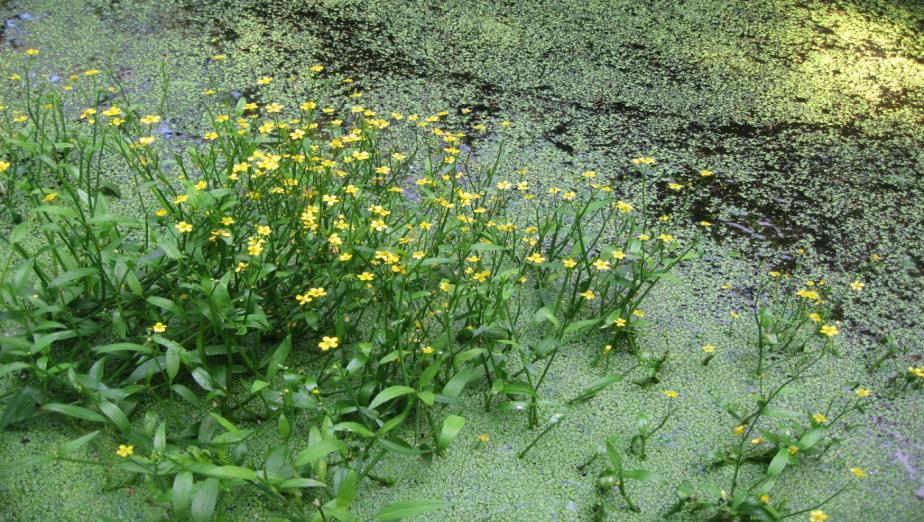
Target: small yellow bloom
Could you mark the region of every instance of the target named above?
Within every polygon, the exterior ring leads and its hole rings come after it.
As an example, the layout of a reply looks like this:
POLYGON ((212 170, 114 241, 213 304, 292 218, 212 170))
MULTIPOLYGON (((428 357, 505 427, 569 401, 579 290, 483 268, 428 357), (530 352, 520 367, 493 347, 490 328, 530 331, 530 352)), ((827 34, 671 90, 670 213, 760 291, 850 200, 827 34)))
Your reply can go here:
POLYGON ((567 258, 562 261, 563 266, 568 269, 570 269, 576 267, 577 263, 574 259, 567 258))
POLYGON ((322 340, 318 345, 321 350, 325 352, 338 347, 339 345, 339 339, 336 337, 323 336, 322 340))
POLYGON ((669 398, 675 398, 679 396, 679 393, 673 390, 667 390, 663 393, 669 398))
POLYGON ((478 436, 478 438, 479 442, 484 443, 486 443, 490 441, 490 436, 487 434, 482 434, 478 436))
POLYGON ((817 413, 813 415, 813 419, 816 423, 821 424, 827 422, 827 416, 822 413, 817 413))
POLYGON ((850 285, 853 290, 857 292, 861 292, 864 288, 866 284, 858 280, 854 280, 850 285))
POLYGON ((787 449, 787 450, 790 455, 794 455, 798 453, 801 449, 797 446, 795 445, 789 445, 787 449))
POLYGON ((837 327, 833 325, 825 325, 820 328, 820 333, 828 337, 832 337, 838 335, 839 331, 837 327))
POLYGON ((527 257, 526 258, 527 261, 538 264, 544 263, 547 260, 542 255, 537 252, 536 252, 531 255, 527 257))
POLYGON ((156 333, 162 333, 166 331, 167 330, 167 326, 160 322, 158 322, 151 326, 151 330, 156 333))
POLYGON ((702 347, 702 351, 705 353, 710 354, 714 353, 716 348, 713 344, 707 344, 702 347))
POLYGON ((850 470, 852 474, 859 478, 863 478, 867 477, 867 474, 864 469, 863 469, 859 467, 851 467, 850 470))
POLYGON ((759 498, 761 502, 765 504, 769 504, 771 499, 770 495, 764 494, 759 497, 759 498))
POLYGON ((579 294, 580 295, 585 299, 588 300, 592 300, 596 297, 594 293, 591 289, 588 289, 588 290, 579 294))
POLYGON ((35 56, 37 55, 41 52, 37 49, 33 48, 30 48, 25 50, 26 55, 35 56))
POLYGON ((740 436, 744 434, 746 427, 745 425, 739 425, 733 428, 733 432, 736 436, 740 436))
POLYGON ((812 510, 809 515, 809 522, 824 522, 828 520, 829 516, 824 511, 820 510, 812 510))
POLYGON ((52 202, 56 200, 58 196, 58 192, 53 192, 46 194, 43 199, 46 202, 52 202))
POLYGON ((356 277, 361 281, 366 281, 364 282, 372 281, 374 278, 374 274, 368 272, 364 272, 360 274, 356 277))
POLYGON ((130 457, 134 452, 134 445, 126 445, 122 444, 121 446, 120 444, 116 453, 119 457, 126 458, 130 457))
POLYGON ((184 221, 181 221, 175 225, 175 228, 181 233, 188 233, 192 231, 194 226, 184 221))
POLYGON ((868 388, 862 387, 858 387, 855 391, 856 395, 861 398, 865 398, 869 396, 871 392, 868 388))

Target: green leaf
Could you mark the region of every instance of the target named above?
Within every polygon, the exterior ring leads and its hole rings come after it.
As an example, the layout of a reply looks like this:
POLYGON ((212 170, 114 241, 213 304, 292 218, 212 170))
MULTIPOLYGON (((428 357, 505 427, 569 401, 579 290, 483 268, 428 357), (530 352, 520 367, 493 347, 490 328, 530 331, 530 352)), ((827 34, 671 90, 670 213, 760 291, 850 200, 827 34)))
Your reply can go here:
POLYGON ((790 457, 787 447, 780 447, 767 469, 767 475, 771 476, 777 476, 782 472, 789 463, 790 457))
POLYGON ((364 437, 374 437, 375 435, 373 432, 364 426, 356 422, 348 421, 341 422, 333 426, 333 431, 345 431, 355 433, 364 437))
POLYGON ((98 413, 85 407, 56 403, 51 403, 43 406, 44 410, 50 411, 94 422, 106 423, 106 419, 98 413))
POLYGON ((826 430, 824 426, 818 426, 804 433, 798 442, 798 446, 803 450, 809 449, 816 445, 824 437, 826 430))
POLYGON ((378 406, 395 398, 415 392, 414 388, 398 385, 389 387, 381 391, 372 401, 369 406, 369 409, 374 409, 378 406))
POLYGON ((600 323, 600 319, 589 319, 571 323, 565 328, 563 333, 565 336, 570 335, 574 333, 582 331, 595 326, 600 323))
POLYGON ((452 506, 448 502, 437 500, 413 500, 393 503, 383 508, 377 515, 378 520, 387 521, 400 520, 435 511, 445 509, 452 506))
POLYGON ((546 321, 548 321, 557 327, 561 326, 559 320, 556 318, 554 313, 547 307, 540 307, 536 312, 534 317, 534 321, 539 324, 541 324, 546 321))
POLYGON ((304 478, 295 478, 291 479, 285 480, 276 485, 278 488, 283 489, 310 488, 326 488, 327 484, 314 479, 304 478))
POLYGON ((128 418, 120 408, 111 402, 103 401, 98 406, 102 412, 119 430, 122 434, 126 434, 130 432, 131 428, 128 418))
POLYGON ((218 497, 219 487, 219 480, 215 478, 211 478, 199 484, 193 496, 191 504, 191 513, 192 519, 196 522, 208 522, 212 517, 218 497))
POLYGON ((88 268, 77 268, 69 270, 61 274, 50 283, 49 287, 54 288, 64 286, 68 283, 79 280, 92 275, 96 275, 98 272, 96 268, 88 268))
POLYGON ((424 403, 428 406, 432 406, 434 404, 436 396, 433 392, 429 391, 422 392, 418 392, 417 397, 424 403))
POLYGON ((83 436, 63 444, 58 450, 57 455, 60 457, 66 457, 98 436, 101 431, 97 430, 89 433, 83 436))
POLYGON ((662 484, 667 482, 657 474, 649 470, 643 469, 633 469, 631 470, 627 470, 623 472, 623 478, 662 484))
POLYGON ((150 355, 152 352, 150 348, 145 346, 134 343, 115 343, 110 345, 97 346, 92 348, 93 352, 101 354, 125 352, 133 352, 146 354, 150 355))
POLYGON ((296 466, 303 466, 314 462, 324 457, 328 454, 337 451, 345 451, 346 447, 344 443, 338 440, 322 440, 301 451, 296 460, 296 466))
POLYGON ((193 476, 191 472, 187 471, 182 471, 175 476, 171 494, 171 503, 173 511, 173 515, 178 519, 183 520, 190 516, 190 508, 193 491, 193 476))
POLYGON ((171 346, 167 348, 166 357, 166 370, 168 379, 171 383, 178 374, 180 366, 180 356, 182 348, 178 348, 177 346, 171 346))
POLYGON ((586 401, 594 397, 601 391, 612 384, 621 381, 624 377, 620 374, 611 374, 596 381, 582 390, 579 395, 573 399, 568 403, 573 403, 586 401))
POLYGON ((291 335, 288 335, 273 353, 267 367, 267 380, 272 380, 277 373, 280 367, 285 361, 291 349, 292 345, 291 335))
POLYGON ((441 452, 445 450, 459 434, 465 424, 465 420, 463 417, 455 415, 449 415, 445 420, 441 431, 437 439, 436 444, 437 450, 441 452))
POLYGON ((31 230, 33 224, 25 222, 14 227, 9 236, 9 242, 12 244, 20 243, 24 239, 25 239, 31 230))
POLYGON ((252 481, 256 479, 256 472, 252 469, 236 466, 229 465, 223 466, 217 466, 205 463, 198 463, 190 466, 190 469, 196 473, 217 479, 234 480, 239 480, 252 481))

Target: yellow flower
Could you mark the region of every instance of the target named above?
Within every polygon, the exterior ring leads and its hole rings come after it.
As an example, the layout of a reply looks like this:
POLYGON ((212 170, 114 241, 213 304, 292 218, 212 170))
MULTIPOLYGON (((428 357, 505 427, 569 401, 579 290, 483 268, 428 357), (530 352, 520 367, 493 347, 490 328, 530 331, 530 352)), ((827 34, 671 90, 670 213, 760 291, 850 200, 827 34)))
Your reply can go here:
POLYGON ((861 292, 864 288, 866 284, 858 280, 854 280, 850 285, 853 290, 857 292, 861 292))
POLYGON ((364 272, 360 274, 356 277, 361 281, 366 281, 364 282, 372 281, 374 278, 374 274, 368 272, 364 272))
POLYGON ((631 159, 631 163, 638 165, 643 165, 654 164, 656 163, 656 159, 652 157, 641 157, 637 158, 631 159))
POLYGON ((858 387, 855 391, 856 395, 861 398, 865 398, 869 396, 871 392, 868 388, 862 387, 858 387))
POLYGON ((126 458, 130 457, 134 452, 134 445, 126 445, 122 444, 121 446, 120 444, 116 453, 119 457, 126 458))
POLYGON ((151 136, 146 136, 138 138, 138 143, 144 146, 146 146, 151 144, 155 141, 155 137, 151 136))
POLYGON ((645 317, 645 313, 643 310, 639 309, 635 309, 634 311, 633 309, 632 315, 638 318, 643 318, 645 317))
POLYGON ((606 271, 610 270, 611 266, 608 262, 601 259, 597 259, 592 265, 596 270, 601 271, 606 271))
POLYGON ((278 103, 274 102, 269 104, 265 107, 266 112, 269 113, 277 113, 281 112, 284 108, 284 106, 278 103))
POLYGON ((700 176, 703 177, 709 177, 713 175, 713 172, 709 170, 705 170, 705 169, 700 171, 700 176))
POLYGON ((239 262, 235 268, 235 273, 239 273, 248 267, 248 263, 243 262, 239 262))
POLYGON ((789 445, 787 449, 787 450, 790 455, 794 455, 798 453, 801 449, 797 446, 795 445, 789 445))
POLYGON ((325 68, 322 64, 317 64, 312 66, 311 65, 310 70, 313 72, 318 73, 322 72, 325 68))
POLYGON ((667 390, 663 393, 669 398, 675 398, 679 396, 678 392, 677 392, 673 390, 667 390))
POLYGON ((811 290, 802 289, 797 292, 797 295, 806 299, 815 300, 819 300, 820 297, 817 291, 811 290))
POLYGON ((617 318, 614 324, 618 327, 625 327, 627 323, 626 319, 621 317, 617 318))
POLYGON ((423 354, 429 355, 433 353, 434 351, 434 349, 430 346, 426 346, 420 349, 423 354))
POLYGON ((743 425, 739 425, 733 428, 733 432, 736 436, 740 436, 744 434, 746 428, 747 427, 743 425))
POLYGON ((821 424, 825 423, 827 420, 827 416, 822 413, 817 413, 813 415, 813 419, 816 423, 821 424))
POLYGON ((33 48, 28 48, 30 49, 26 49, 25 53, 28 55, 33 56, 37 55, 41 52, 37 49, 33 48))
POLYGON ((588 290, 579 294, 580 295, 584 298, 588 300, 592 300, 596 297, 594 293, 591 289, 588 289, 588 290))
POLYGON ((679 191, 682 190, 683 186, 684 185, 674 182, 668 184, 668 188, 675 191, 679 191))
POLYGON ((829 516, 824 511, 820 510, 812 510, 809 515, 809 522, 824 522, 828 520, 829 516))
POLYGON ((547 260, 538 252, 536 252, 531 255, 527 257, 526 258, 527 261, 538 264, 544 263, 547 260))
POLYGON ((43 200, 46 202, 52 202, 56 200, 58 196, 58 192, 51 192, 44 196, 43 200))
POLYGON ((833 325, 825 325, 820 328, 820 333, 828 337, 832 337, 838 335, 839 331, 837 327, 833 325))
POLYGON ((807 316, 814 322, 818 323, 822 321, 822 318, 820 314, 816 312, 811 313, 807 316))
POLYGON ((765 440, 761 437, 757 437, 750 440, 751 444, 756 445, 762 444, 764 441, 765 440))
POLYGON ((162 333, 166 331, 167 330, 167 326, 160 322, 158 322, 151 326, 151 330, 156 333, 162 333))
POLYGON ((484 443, 486 443, 490 441, 490 436, 487 434, 482 434, 478 436, 478 438, 479 442, 484 443))
POLYGON ((272 82, 273 78, 269 76, 264 76, 260 78, 255 82, 259 85, 266 85, 272 82))
POLYGON ((651 237, 647 234, 641 234, 637 236, 637 239, 640 241, 648 241, 650 238, 651 237))
POLYGON ((705 353, 710 354, 714 353, 716 348, 713 344, 707 344, 702 347, 702 351, 705 353))
POLYGON ((175 228, 181 233, 188 233, 192 231, 193 230, 193 226, 185 221, 181 221, 175 225, 175 228))
POLYGON ((145 125, 157 123, 161 121, 161 117, 158 115, 146 115, 140 119, 140 122, 145 125))
POLYGON ((562 261, 563 266, 568 269, 570 269, 576 267, 577 263, 574 259, 568 258, 562 261))
POLYGON ((165 217, 169 213, 167 209, 161 208, 155 212, 155 215, 159 217, 165 217))
POLYGON ((101 71, 97 69, 91 69, 84 71, 83 75, 88 76, 93 76, 99 74, 101 71))
POLYGON ((8 162, 4 161, 0 161, 0 172, 4 172, 8 170, 10 168, 11 164, 8 162))
POLYGON ((217 61, 221 61, 226 60, 227 56, 224 54, 217 54, 212 56, 212 60, 217 61))
POLYGON ((352 254, 345 252, 338 256, 338 260, 344 262, 351 260, 353 256, 352 254))
POLYGON ((673 236, 669 234, 661 234, 657 237, 663 242, 668 243, 674 240, 673 236))
POLYGON ((262 225, 258 225, 256 228, 257 233, 262 236, 267 236, 271 234, 272 230, 269 226, 262 225))
POLYGON ((867 473, 862 468, 858 467, 854 467, 850 468, 851 473, 855 475, 856 477, 863 478, 867 477, 867 473))
POLYGON ((322 340, 318 345, 321 350, 325 352, 338 347, 339 345, 339 339, 336 337, 323 336, 322 340))
POLYGON ((759 498, 761 502, 765 504, 769 504, 771 499, 770 495, 764 494, 759 497, 759 498))

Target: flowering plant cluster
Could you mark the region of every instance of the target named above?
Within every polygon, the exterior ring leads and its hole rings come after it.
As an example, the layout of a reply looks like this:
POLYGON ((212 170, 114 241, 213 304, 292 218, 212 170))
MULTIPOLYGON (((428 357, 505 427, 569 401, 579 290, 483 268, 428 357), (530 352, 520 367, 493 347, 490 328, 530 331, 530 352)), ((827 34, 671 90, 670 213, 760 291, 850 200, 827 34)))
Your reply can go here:
MULTIPOLYGON (((19 259, 5 269, 0 292, 4 319, 14 326, 0 341, 0 373, 17 375, 19 386, 6 404, 0 428, 27 421, 38 413, 57 414, 116 433, 123 442, 114 453, 122 469, 138 474, 177 518, 209 519, 221 492, 247 485, 261 490, 280 516, 295 520, 352 520, 349 509, 358 487, 387 453, 430 459, 446 450, 464 427, 458 400, 468 384, 484 386, 485 406, 525 412, 529 427, 538 425, 541 386, 558 352, 578 333, 596 332, 616 348, 649 357, 638 349, 645 299, 679 262, 696 256, 696 240, 672 231, 670 216, 652 217, 644 206, 623 200, 597 171, 578 172, 568 187, 537 187, 526 170, 506 170, 502 138, 489 158, 475 151, 471 135, 489 131, 485 125, 451 124, 447 112, 426 116, 379 113, 365 106, 307 100, 293 107, 205 93, 210 128, 185 152, 172 151, 157 129, 169 116, 132 104, 126 91, 102 86, 100 70, 87 70, 81 80, 93 100, 76 108, 57 90, 20 76, 26 106, 3 126, 0 159, 8 188, 5 208, 18 224, 4 240, 19 259), (247 441, 264 430, 275 430, 283 440, 264 455, 250 455, 247 441), (108 173, 114 160, 128 172, 120 185, 108 173), (112 209, 118 198, 139 210, 128 216, 112 209), (308 445, 291 449, 295 431, 308 445), (146 412, 142 423, 130 420, 136 411, 146 412), (185 403, 189 414, 166 406, 185 403)), ((381 518, 442 508, 445 502, 421 500, 385 507, 381 518)), ((651 186, 655 159, 639 158, 626 168, 651 186)), ((65 459, 100 433, 88 433, 46 458, 65 459)), ((671 191, 685 187, 671 180, 671 191)))

